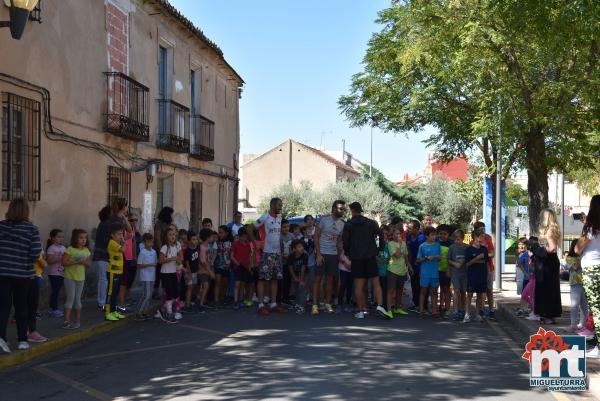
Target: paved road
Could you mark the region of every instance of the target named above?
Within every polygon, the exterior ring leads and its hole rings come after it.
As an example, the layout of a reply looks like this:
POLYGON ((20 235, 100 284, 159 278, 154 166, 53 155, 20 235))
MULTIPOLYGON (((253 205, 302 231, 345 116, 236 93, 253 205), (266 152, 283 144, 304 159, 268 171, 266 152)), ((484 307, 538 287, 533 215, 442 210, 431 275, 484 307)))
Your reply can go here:
POLYGON ((527 367, 488 324, 472 323, 467 325, 450 321, 419 320, 415 314, 387 321, 372 317, 358 321, 348 314, 340 315, 300 316, 289 314, 260 317, 252 309, 236 312, 227 310, 203 315, 186 315, 180 324, 168 325, 159 321, 133 322, 124 328, 14 370, 0 374, 0 398, 8 400, 156 400, 160 399, 195 400, 395 400, 401 399, 462 400, 492 399, 515 400, 555 400, 549 393, 529 389, 527 367))

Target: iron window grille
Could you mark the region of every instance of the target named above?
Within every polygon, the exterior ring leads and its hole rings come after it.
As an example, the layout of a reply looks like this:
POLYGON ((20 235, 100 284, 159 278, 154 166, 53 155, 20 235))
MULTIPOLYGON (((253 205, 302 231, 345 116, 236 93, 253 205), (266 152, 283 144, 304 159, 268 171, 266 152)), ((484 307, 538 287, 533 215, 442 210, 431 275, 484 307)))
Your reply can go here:
POLYGON ((40 102, 13 94, 4 92, 2 98, 2 200, 11 200, 22 197, 30 201, 39 201, 41 197, 41 111, 40 102))
POLYGON ((191 117, 192 131, 190 140, 191 144, 191 148, 190 150, 191 156, 200 160, 209 161, 214 161, 214 133, 215 123, 212 121, 200 115, 195 115, 191 117))
POLYGON ((148 105, 148 100, 149 88, 136 81, 130 77, 120 72, 106 72, 107 82, 107 99, 106 130, 111 133, 122 137, 138 141, 149 141, 148 105))
POLYGON ((42 23, 41 10, 42 12, 41 6, 42 0, 39 0, 37 4, 34 8, 30 13, 28 18, 32 21, 35 21, 39 23, 42 23))
POLYGON ((191 182, 190 212, 190 229, 194 230, 198 230, 201 225, 202 214, 203 184, 200 182, 191 182))
POLYGON ((179 153, 188 153, 190 149, 190 143, 189 138, 190 128, 189 109, 178 103, 168 99, 158 99, 159 111, 159 117, 157 147, 179 153))
POLYGON ((131 173, 125 169, 113 166, 108 166, 108 174, 107 178, 108 182, 108 205, 111 205, 118 198, 125 198, 129 201, 131 197, 131 173))

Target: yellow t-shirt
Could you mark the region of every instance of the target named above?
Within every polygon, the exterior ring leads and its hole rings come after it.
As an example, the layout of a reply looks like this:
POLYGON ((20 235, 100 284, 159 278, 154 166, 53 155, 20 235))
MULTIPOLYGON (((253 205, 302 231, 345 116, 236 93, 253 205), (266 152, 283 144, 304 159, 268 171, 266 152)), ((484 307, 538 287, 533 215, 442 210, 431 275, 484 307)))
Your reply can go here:
POLYGON ((123 248, 120 244, 115 241, 111 239, 108 244, 108 249, 107 247, 109 258, 109 264, 107 268, 107 272, 122 274, 123 272, 123 248))
POLYGON ((42 263, 43 259, 43 255, 40 255, 38 259, 34 264, 34 266, 36 274, 37 277, 41 277, 43 273, 43 267, 42 263))

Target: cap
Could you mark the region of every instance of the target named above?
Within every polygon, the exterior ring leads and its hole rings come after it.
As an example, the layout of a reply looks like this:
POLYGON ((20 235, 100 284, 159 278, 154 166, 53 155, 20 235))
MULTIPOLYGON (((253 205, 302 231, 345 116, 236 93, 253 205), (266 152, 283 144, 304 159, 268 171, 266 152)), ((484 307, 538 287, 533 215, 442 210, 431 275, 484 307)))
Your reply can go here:
POLYGON ((354 202, 349 205, 349 207, 350 209, 360 213, 364 212, 363 211, 361 204, 358 202, 354 202))

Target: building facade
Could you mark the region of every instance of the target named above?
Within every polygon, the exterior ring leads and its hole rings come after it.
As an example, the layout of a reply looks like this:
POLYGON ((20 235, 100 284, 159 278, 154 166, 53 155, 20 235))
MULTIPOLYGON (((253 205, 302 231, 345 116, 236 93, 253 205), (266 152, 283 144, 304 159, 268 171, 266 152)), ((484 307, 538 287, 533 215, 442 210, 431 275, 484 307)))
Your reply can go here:
POLYGON ((244 163, 241 167, 240 176, 241 180, 239 198, 241 208, 245 209, 257 207, 261 200, 268 195, 277 186, 288 183, 296 185, 303 181, 307 181, 311 183, 314 189, 319 190, 330 184, 341 181, 352 181, 360 177, 360 173, 351 166, 335 158, 328 153, 289 139, 279 145, 260 155, 248 155, 251 157, 243 157, 244 163))
MULTIPOLYGON (((201 217, 210 217, 216 225, 230 219, 236 206, 239 147, 239 100, 244 81, 225 59, 220 48, 165 0, 107 0, 103 1, 41 0, 41 23, 30 21, 21 40, 11 40, 8 30, 0 30, 0 80, 2 143, 2 197, 0 213, 4 213, 11 199, 22 195, 30 201, 32 217, 44 237, 54 227, 69 231, 77 226, 91 231, 98 224, 97 211, 117 197, 128 197, 130 206, 140 214, 140 230, 149 231, 160 207, 174 207, 176 224, 182 228, 197 227, 201 217)), ((8 20, 8 8, 0 5, 0 20, 8 20)))

